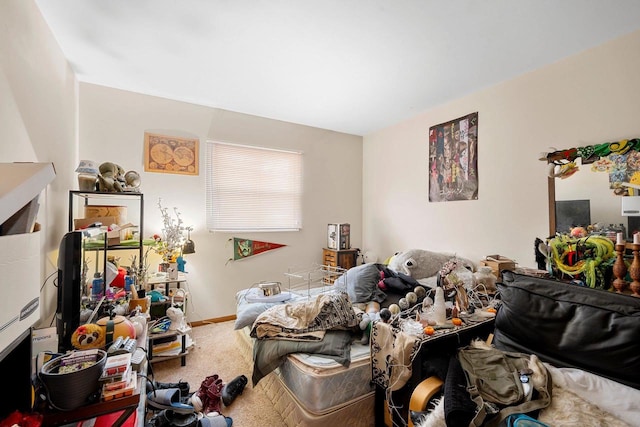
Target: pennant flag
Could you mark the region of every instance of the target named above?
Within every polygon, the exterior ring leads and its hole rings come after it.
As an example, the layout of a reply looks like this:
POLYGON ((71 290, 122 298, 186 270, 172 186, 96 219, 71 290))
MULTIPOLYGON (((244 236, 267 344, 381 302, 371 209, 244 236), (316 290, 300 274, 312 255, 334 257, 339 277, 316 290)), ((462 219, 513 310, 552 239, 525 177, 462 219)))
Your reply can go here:
POLYGON ((233 245, 234 253, 233 260, 239 260, 271 250, 286 246, 287 245, 282 244, 237 238, 233 237, 233 245))

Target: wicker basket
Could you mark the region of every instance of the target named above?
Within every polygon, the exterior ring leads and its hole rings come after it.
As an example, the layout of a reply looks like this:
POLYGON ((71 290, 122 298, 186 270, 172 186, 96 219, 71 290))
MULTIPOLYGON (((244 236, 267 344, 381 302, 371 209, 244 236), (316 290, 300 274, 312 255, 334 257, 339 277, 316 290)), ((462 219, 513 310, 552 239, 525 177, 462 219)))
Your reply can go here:
POLYGON ((62 356, 49 361, 43 365, 40 371, 39 376, 47 391, 49 403, 56 409, 65 411, 75 409, 89 402, 89 397, 100 390, 99 379, 102 373, 106 360, 107 353, 104 350, 98 349, 97 362, 91 366, 69 373, 58 373, 62 356))

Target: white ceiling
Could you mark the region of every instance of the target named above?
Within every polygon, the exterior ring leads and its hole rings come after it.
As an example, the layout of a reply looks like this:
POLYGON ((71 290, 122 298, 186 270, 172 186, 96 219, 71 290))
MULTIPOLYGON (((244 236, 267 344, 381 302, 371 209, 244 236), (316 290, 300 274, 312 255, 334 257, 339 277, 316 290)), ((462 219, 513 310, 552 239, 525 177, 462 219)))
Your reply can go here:
POLYGON ((35 0, 80 81, 358 135, 365 135, 449 101, 556 61, 640 28, 640 1, 636 0, 35 0))

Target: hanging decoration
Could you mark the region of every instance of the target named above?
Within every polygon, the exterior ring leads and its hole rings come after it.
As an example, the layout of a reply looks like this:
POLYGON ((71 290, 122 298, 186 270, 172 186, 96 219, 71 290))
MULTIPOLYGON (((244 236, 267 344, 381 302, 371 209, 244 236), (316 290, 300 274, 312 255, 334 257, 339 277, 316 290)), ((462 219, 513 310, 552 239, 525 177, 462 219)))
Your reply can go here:
POLYGON ((233 242, 233 257, 226 262, 243 259, 266 252, 268 251, 286 246, 287 245, 276 243, 244 239, 235 237, 228 240, 233 242))
POLYGON ((620 141, 603 143, 595 145, 560 150, 549 153, 540 159, 553 163, 567 161, 573 161, 581 157, 583 164, 591 163, 600 158, 608 156, 612 154, 624 154, 630 151, 640 151, 640 138, 626 139, 620 141))
POLYGON ((573 148, 546 153, 540 159, 549 162, 549 177, 565 179, 569 177, 578 170, 575 160, 580 159, 583 165, 591 163, 591 171, 608 173, 610 187, 615 195, 620 196, 636 195, 640 187, 640 138, 634 138, 588 146, 573 148))

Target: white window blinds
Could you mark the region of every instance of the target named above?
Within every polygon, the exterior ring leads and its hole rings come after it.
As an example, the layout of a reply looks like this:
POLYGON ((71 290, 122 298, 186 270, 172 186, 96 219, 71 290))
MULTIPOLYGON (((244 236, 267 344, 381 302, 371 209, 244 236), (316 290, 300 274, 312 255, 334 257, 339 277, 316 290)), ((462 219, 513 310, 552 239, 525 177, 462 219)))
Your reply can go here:
POLYGON ((302 153, 208 141, 206 158, 207 226, 210 231, 244 232, 253 231, 292 231, 301 229, 302 179, 302 153))

